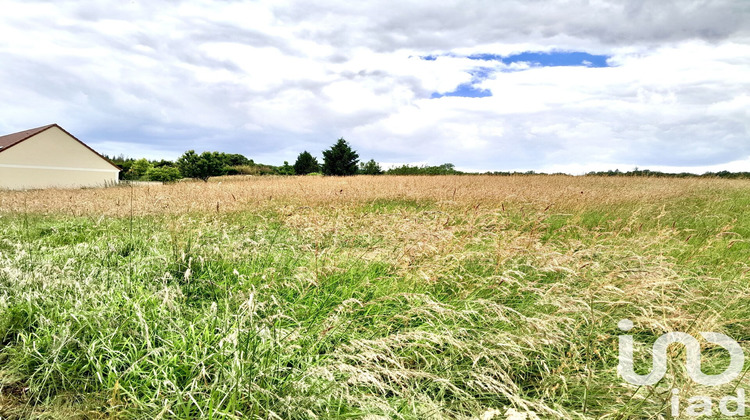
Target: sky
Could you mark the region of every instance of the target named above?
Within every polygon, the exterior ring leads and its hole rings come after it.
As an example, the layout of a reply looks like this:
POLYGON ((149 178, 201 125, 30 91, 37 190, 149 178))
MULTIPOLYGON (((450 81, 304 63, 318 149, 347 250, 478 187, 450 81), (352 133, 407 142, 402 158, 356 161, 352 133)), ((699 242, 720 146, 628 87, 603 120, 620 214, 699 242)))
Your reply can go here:
POLYGON ((279 165, 306 150, 318 157, 341 136, 366 160, 373 159, 385 165, 451 163, 463 171, 537 171, 579 174, 594 170, 639 168, 675 172, 750 171, 750 0, 638 0, 358 1, 68 1, 0 0, 0 135, 55 122, 103 154, 173 160, 189 149, 241 153, 258 162, 279 165))

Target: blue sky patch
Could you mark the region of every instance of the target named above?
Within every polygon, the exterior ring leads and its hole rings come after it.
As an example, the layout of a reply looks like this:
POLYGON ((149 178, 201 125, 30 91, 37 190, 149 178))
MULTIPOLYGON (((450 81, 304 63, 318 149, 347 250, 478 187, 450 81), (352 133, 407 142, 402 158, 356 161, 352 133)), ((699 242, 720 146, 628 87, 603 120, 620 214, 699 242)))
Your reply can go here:
MULTIPOLYGON (((528 63, 532 67, 583 66, 593 68, 610 67, 606 60, 610 57, 606 55, 596 55, 583 52, 564 52, 554 51, 549 53, 541 52, 526 52, 505 56, 494 54, 477 54, 466 56, 466 58, 479 61, 497 61, 505 64, 520 63, 528 63)), ((454 91, 445 93, 432 92, 431 98, 439 98, 445 96, 478 97, 493 96, 490 90, 476 88, 477 84, 486 79, 497 70, 491 67, 480 66, 471 70, 472 81, 458 86, 454 91)), ((433 54, 419 57, 426 61, 435 61, 440 55, 433 54)), ((449 53, 444 56, 458 57, 449 53)))
POLYGON ((549 67, 566 66, 581 66, 601 68, 602 67, 609 67, 607 60, 610 56, 589 54, 584 52, 552 52, 548 53, 536 52, 525 52, 508 56, 503 56, 492 54, 477 54, 468 56, 469 59, 490 61, 491 60, 499 61, 506 64, 525 62, 529 63, 533 66, 549 67))
POLYGON ((492 96, 492 91, 485 89, 480 89, 473 85, 473 83, 466 83, 458 86, 454 91, 441 94, 436 92, 432 93, 431 98, 438 98, 446 96, 471 97, 474 98, 483 97, 487 97, 492 96))
MULTIPOLYGON (((506 56, 495 54, 475 54, 464 57, 474 60, 493 61, 497 61, 507 64, 526 62, 533 66, 539 67, 582 66, 596 68, 611 67, 606 61, 611 57, 607 55, 599 55, 582 52, 558 51, 550 52, 525 52, 506 56)), ((434 54, 418 57, 423 60, 428 61, 435 61, 439 56, 457 57, 461 57, 451 53, 446 54, 434 54)))

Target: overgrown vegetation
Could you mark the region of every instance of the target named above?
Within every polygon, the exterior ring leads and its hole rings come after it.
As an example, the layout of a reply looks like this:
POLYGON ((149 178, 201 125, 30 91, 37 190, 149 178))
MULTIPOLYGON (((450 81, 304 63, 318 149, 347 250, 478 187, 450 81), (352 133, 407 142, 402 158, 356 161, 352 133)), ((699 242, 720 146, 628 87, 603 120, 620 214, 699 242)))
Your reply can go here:
MULTIPOLYGON (((749 385, 747 376, 721 389, 703 389, 688 380, 676 352, 667 377, 654 387, 635 388, 616 374, 618 320, 634 320, 640 355, 664 331, 716 331, 738 339, 747 350, 750 253, 750 184, 744 181, 574 177, 383 177, 222 179, 218 182, 68 191, 0 192, 0 415, 4 418, 404 418, 634 418, 667 417, 671 388, 680 388, 683 401, 695 394, 726 395, 749 385)), ((704 370, 721 370, 727 361, 722 352, 706 350, 703 357, 704 370)), ((651 366, 649 357, 642 358, 639 370, 651 366)))
MULTIPOLYGON (((138 160, 121 156, 109 159, 122 168, 120 179, 127 180, 173 182, 183 177, 201 179, 206 181, 211 177, 230 175, 303 175, 319 173, 326 175, 411 175, 483 175, 506 176, 563 176, 567 174, 559 173, 548 174, 531 171, 490 171, 481 173, 457 171, 451 162, 435 166, 424 165, 418 166, 406 164, 385 170, 373 158, 366 162, 360 162, 358 155, 342 137, 329 149, 323 152, 325 162, 321 166, 317 159, 306 151, 301 152, 292 166, 287 160, 280 166, 258 164, 242 155, 217 152, 204 152, 199 155, 192 150, 185 153, 176 163, 164 160, 158 161, 138 160)), ((610 170, 586 173, 587 176, 667 178, 703 178, 750 179, 750 172, 736 172, 722 171, 699 174, 689 173, 669 173, 636 168, 631 171, 610 170)))
POLYGON ((390 175, 457 175, 462 173, 456 170, 453 164, 448 163, 436 166, 418 166, 404 165, 387 170, 386 173, 390 175))
POLYGON ((680 173, 667 173, 658 171, 654 171, 646 169, 642 170, 637 168, 631 171, 622 172, 618 170, 613 170, 587 173, 588 176, 628 176, 651 177, 682 178, 693 178, 697 177, 712 178, 739 179, 750 179, 750 172, 732 172, 726 171, 710 172, 706 172, 702 174, 697 174, 684 172, 680 173))
POLYGON ((210 177, 214 177, 224 175, 228 166, 226 156, 218 152, 205 152, 198 154, 193 150, 189 150, 178 159, 176 163, 183 177, 190 178, 195 178, 207 182, 210 177))
POLYGON ((384 173, 380 165, 373 159, 366 162, 360 162, 359 166, 358 173, 364 175, 380 175, 384 173))
POLYGON ((165 160, 155 161, 150 161, 144 158, 138 160, 121 156, 108 158, 122 169, 119 179, 129 181, 155 181, 167 183, 174 182, 183 178, 194 178, 206 181, 211 177, 230 175, 291 175, 294 171, 287 165, 280 167, 275 167, 270 165, 258 164, 242 155, 217 152, 204 152, 199 154, 191 150, 184 154, 175 162, 165 160))

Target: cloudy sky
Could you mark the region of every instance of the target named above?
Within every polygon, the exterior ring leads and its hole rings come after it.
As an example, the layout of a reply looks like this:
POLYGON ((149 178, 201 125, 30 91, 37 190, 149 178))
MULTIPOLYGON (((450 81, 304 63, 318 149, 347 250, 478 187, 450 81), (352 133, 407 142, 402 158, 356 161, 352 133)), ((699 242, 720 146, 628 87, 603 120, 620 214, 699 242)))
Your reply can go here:
POLYGON ((343 136, 363 157, 385 163, 439 164, 449 162, 464 170, 533 170, 581 173, 591 170, 645 168, 677 171, 750 170, 750 1, 631 0, 497 1, 157 1, 0 1, 0 93, 3 99, 0 133, 4 134, 56 122, 103 154, 174 159, 187 149, 238 152, 265 164, 292 163, 303 149, 316 155, 343 136))

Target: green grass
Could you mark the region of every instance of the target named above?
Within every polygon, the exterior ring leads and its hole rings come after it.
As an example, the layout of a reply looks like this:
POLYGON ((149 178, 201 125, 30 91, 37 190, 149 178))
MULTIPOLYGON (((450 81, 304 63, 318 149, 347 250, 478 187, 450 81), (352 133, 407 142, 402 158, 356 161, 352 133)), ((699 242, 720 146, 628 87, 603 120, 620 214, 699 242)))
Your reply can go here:
MULTIPOLYGON (((665 330, 723 332, 743 342, 750 337, 750 295, 746 287, 750 250, 750 201, 746 191, 719 195, 710 191, 689 197, 616 206, 549 208, 506 204, 491 208, 424 200, 378 200, 347 208, 322 206, 238 211, 224 214, 161 215, 125 218, 21 214, 3 215, 0 230, 0 417, 5 418, 391 418, 504 418, 508 408, 546 418, 642 418, 668 416, 669 391, 674 387, 697 393, 726 394, 731 387, 713 390, 695 388, 675 356, 667 377, 655 387, 635 388, 617 376, 617 321, 626 317, 636 322, 635 336, 644 351, 665 330)), ((727 362, 721 352, 705 350, 704 366, 719 372, 727 362)), ((637 369, 645 373, 650 359, 643 357, 637 369)), ((731 385, 748 387, 748 378, 731 385)))

